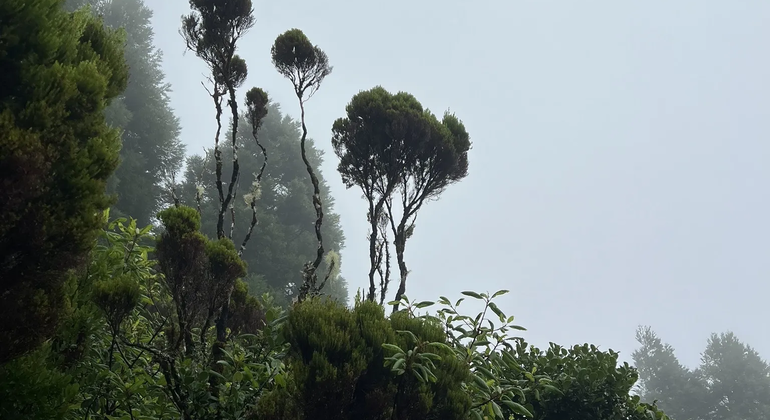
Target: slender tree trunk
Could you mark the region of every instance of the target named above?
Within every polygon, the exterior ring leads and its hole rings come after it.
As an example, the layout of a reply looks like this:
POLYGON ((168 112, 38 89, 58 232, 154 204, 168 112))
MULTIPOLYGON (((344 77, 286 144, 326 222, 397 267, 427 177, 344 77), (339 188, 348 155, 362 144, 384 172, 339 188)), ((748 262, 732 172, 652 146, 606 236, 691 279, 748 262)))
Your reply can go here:
POLYGON ((370 262, 369 279, 370 287, 367 299, 371 301, 375 301, 376 296, 375 275, 382 259, 378 257, 377 241, 379 234, 379 221, 384 203, 384 197, 378 200, 376 204, 373 204, 371 200, 369 201, 370 205, 369 213, 370 219, 370 226, 371 232, 369 240, 370 262))
MULTIPOLYGON (((248 230, 239 250, 239 256, 242 256, 250 239, 254 228, 258 222, 256 204, 257 199, 255 195, 251 200, 250 207, 252 214, 252 219, 248 230)), ((256 177, 256 181, 258 188, 261 188, 261 180, 267 164, 268 158, 267 150, 265 148, 258 139, 258 126, 256 127, 252 127, 252 134, 257 145, 260 148, 264 158, 263 163, 256 177)))
MULTIPOLYGON (((394 241, 395 243, 397 260, 400 274, 400 280, 398 289, 396 293, 395 300, 398 301, 405 294, 406 288, 406 282, 408 274, 408 270, 404 260, 406 237, 404 223, 402 222, 399 226, 394 241)), ((393 307, 393 312, 398 311, 399 305, 395 304, 393 307)))
POLYGON ((390 281, 391 268, 390 263, 390 246, 388 242, 387 231, 384 227, 381 232, 383 236, 381 246, 381 251, 379 252, 384 252, 383 259, 384 259, 385 267, 384 274, 382 271, 381 266, 380 269, 381 284, 380 301, 380 305, 384 304, 388 290, 388 286, 390 281))
POLYGON ((367 300, 374 301, 376 292, 374 277, 377 270, 378 263, 377 240, 377 234, 378 230, 377 227, 374 206, 371 200, 369 200, 369 215, 371 232, 369 236, 369 253, 370 259, 369 282, 370 287, 367 296, 367 300))
MULTIPOLYGON (((224 202, 224 193, 222 179, 222 153, 219 147, 219 140, 221 133, 221 118, 222 114, 221 97, 217 90, 218 86, 215 85, 212 97, 215 103, 216 111, 217 130, 216 131, 214 152, 215 166, 216 184, 221 208, 224 202)), ((218 212, 217 229, 217 238, 220 238, 224 237, 224 211, 218 212)))
POLYGON ((305 279, 298 298, 299 302, 306 297, 307 293, 311 292, 311 289, 315 289, 315 273, 322 261, 324 253, 323 239, 321 229, 324 215, 322 206, 320 186, 319 181, 307 157, 306 150, 307 127, 306 129, 304 103, 301 96, 298 96, 300 100, 302 133, 301 142, 301 155, 312 183, 314 191, 312 201, 316 212, 315 231, 318 244, 316 258, 308 268, 309 272, 305 273, 305 279))
MULTIPOLYGON (((236 192, 235 188, 237 184, 239 175, 239 165, 237 141, 238 117, 235 90, 232 86, 228 86, 229 96, 228 104, 232 112, 231 145, 233 152, 233 165, 231 177, 228 189, 227 196, 222 200, 219 214, 218 225, 218 236, 221 232, 220 240, 224 235, 224 216, 233 199, 236 192)), ((235 219, 234 208, 231 208, 232 218, 232 223, 229 237, 232 239, 232 233, 234 229, 235 219)), ((221 177, 219 181, 221 185, 221 177)))

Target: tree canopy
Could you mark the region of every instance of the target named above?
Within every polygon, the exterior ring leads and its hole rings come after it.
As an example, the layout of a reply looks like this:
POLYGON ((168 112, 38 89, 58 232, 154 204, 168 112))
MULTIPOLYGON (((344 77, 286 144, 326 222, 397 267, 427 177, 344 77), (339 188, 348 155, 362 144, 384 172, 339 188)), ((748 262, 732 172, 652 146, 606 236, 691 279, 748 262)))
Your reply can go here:
POLYGON ((0 362, 33 348, 52 334, 62 311, 62 286, 69 270, 84 263, 101 226, 101 213, 111 202, 105 191, 105 184, 117 166, 120 147, 119 132, 105 124, 104 109, 126 87, 127 67, 123 55, 123 33, 104 28, 100 21, 85 12, 67 13, 58 0, 25 1, 10 0, 0 3, 0 178, 0 304, 3 322, 0 327, 0 362))

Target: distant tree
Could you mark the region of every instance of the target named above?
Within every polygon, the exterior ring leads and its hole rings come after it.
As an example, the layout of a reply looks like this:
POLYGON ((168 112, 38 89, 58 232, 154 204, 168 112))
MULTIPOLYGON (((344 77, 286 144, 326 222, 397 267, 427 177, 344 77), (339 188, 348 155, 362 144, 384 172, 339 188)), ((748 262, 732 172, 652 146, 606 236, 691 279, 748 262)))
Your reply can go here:
MULTIPOLYGON (((471 145, 469 136, 463 124, 454 115, 446 113, 441 121, 426 109, 412 96, 406 93, 390 94, 381 87, 358 93, 347 107, 347 116, 334 122, 332 143, 340 160, 339 170, 347 187, 358 185, 369 202, 370 242, 370 279, 369 299, 374 299, 374 278, 375 266, 384 259, 381 250, 388 247, 377 246, 377 234, 380 230, 382 205, 392 232, 400 275, 399 286, 394 300, 398 302, 405 292, 408 272, 404 257, 406 242, 413 234, 418 211, 426 201, 437 199, 447 186, 463 179, 468 173, 468 151, 471 145), (399 196, 394 207, 393 195, 399 196)), ((383 281, 382 288, 387 287, 387 281, 383 281)), ((398 304, 394 304, 394 311, 398 309, 398 304)))
POLYGON ((320 87, 321 82, 332 72, 326 53, 317 46, 312 44, 305 34, 300 29, 291 29, 277 37, 271 49, 272 62, 280 74, 290 80, 292 84, 300 105, 302 134, 300 142, 301 155, 313 187, 312 201, 316 214, 315 231, 318 244, 315 258, 304 266, 303 273, 303 280, 298 296, 298 300, 302 300, 309 294, 316 293, 322 289, 329 279, 329 275, 318 285, 316 272, 322 261, 325 253, 322 233, 323 215, 322 193, 318 178, 312 165, 308 159, 306 149, 307 129, 305 121, 305 103, 320 87))
POLYGON ((117 200, 113 208, 113 214, 119 216, 131 215, 142 226, 149 224, 154 218, 165 190, 164 182, 167 177, 180 169, 184 158, 184 146, 179 139, 180 127, 178 119, 174 116, 168 95, 170 88, 162 71, 162 54, 153 44, 152 12, 142 0, 67 0, 67 6, 71 11, 89 5, 92 13, 103 18, 106 25, 113 28, 123 28, 126 34, 125 55, 129 68, 129 77, 126 89, 105 111, 109 125, 122 129, 122 146, 119 166, 109 182, 109 193, 117 193, 117 200))
POLYGON ((648 327, 641 327, 637 330, 636 339, 642 346, 631 354, 640 377, 639 387, 643 398, 647 401, 658 401, 660 405, 673 420, 703 419, 708 410, 706 399, 707 390, 706 386, 697 375, 679 362, 673 347, 662 342, 655 332, 648 327))
POLYGON ((35 347, 52 334, 62 309, 61 287, 69 270, 82 265, 101 227, 101 212, 111 203, 105 192, 105 184, 117 166, 120 143, 118 131, 108 127, 104 120, 104 109, 126 86, 127 71, 119 33, 105 29, 102 23, 85 12, 67 13, 58 0, 5 0, 0 3, 0 190, 0 315, 0 364, 35 347))
POLYGON ((739 341, 732 332, 718 334, 712 334, 702 355, 700 367, 698 373, 704 383, 708 385, 709 395, 712 411, 707 418, 715 420, 732 420, 770 418, 770 369, 766 363, 753 348, 739 341))
MULTIPOLYGON (((255 140, 249 116, 245 115, 239 125, 239 163, 242 174, 258 174, 249 179, 259 179, 257 186, 235 202, 236 219, 254 221, 254 210, 258 221, 248 247, 240 255, 249 264, 247 280, 251 291, 259 295, 269 291, 275 298, 277 304, 287 305, 297 294, 299 285, 298 273, 304 263, 315 257, 318 245, 313 224, 315 211, 308 197, 314 191, 307 179, 306 167, 298 150, 301 136, 299 123, 282 113, 278 104, 271 103, 258 131, 258 141, 267 152, 268 160, 266 165, 263 151, 255 140), (264 164, 264 172, 259 176, 264 164)), ((195 155, 190 158, 183 178, 178 190, 182 203, 192 207, 196 206, 195 197, 201 192, 202 231, 209 236, 216 235, 216 216, 219 206, 214 187, 215 181, 212 153, 211 148, 202 156, 195 155)), ((316 172, 325 202, 325 220, 322 230, 328 252, 318 269, 325 273, 329 271, 329 253, 340 254, 345 242, 339 215, 334 212, 334 201, 320 168, 324 154, 315 147, 312 139, 306 139, 306 156, 316 172)), ((341 260, 336 258, 337 266, 322 293, 344 303, 348 302, 347 282, 338 273, 341 260)), ((235 227, 235 237, 241 239, 248 235, 249 225, 242 223, 235 227)), ((230 171, 230 161, 223 164, 223 171, 230 171)), ((229 146, 224 145, 221 152, 230 154, 229 146)))
POLYGON ((700 367, 691 371, 679 364, 670 345, 664 344, 648 326, 638 329, 637 338, 641 345, 632 355, 639 371, 642 398, 648 401, 658 400, 660 406, 675 420, 728 420, 770 418, 770 368, 754 349, 741 342, 732 333, 712 334, 702 355, 700 367))

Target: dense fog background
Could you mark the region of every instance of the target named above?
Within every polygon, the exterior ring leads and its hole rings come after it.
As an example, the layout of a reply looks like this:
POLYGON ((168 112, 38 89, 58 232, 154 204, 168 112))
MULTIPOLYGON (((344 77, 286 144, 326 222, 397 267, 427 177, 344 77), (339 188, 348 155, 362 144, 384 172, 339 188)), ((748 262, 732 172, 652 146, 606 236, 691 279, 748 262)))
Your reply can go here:
MULTIPOLYGON (((770 356, 770 341, 764 325, 769 316, 767 279, 770 275, 770 198, 768 194, 770 147, 770 62, 767 58, 770 3, 763 1, 652 1, 636 3, 610 1, 570 2, 538 1, 392 1, 386 3, 309 1, 255 2, 256 26, 241 43, 239 52, 249 64, 248 85, 263 86, 289 116, 299 115, 291 87, 270 64, 269 48, 276 36, 288 28, 299 27, 329 55, 334 71, 308 105, 309 133, 327 154, 323 172, 331 185, 347 240, 342 269, 352 292, 367 285, 368 258, 365 206, 358 189, 345 190, 336 171, 337 160, 329 143, 331 125, 354 94, 379 84, 391 91, 407 90, 437 114, 449 108, 465 123, 474 143, 470 156, 470 176, 421 210, 413 240, 407 245, 407 263, 412 271, 406 293, 413 298, 458 297, 461 290, 513 290, 499 304, 529 330, 524 335, 536 344, 588 342, 621 351, 621 359, 630 360, 636 326, 649 325, 676 348, 680 361, 694 368, 710 333, 731 330, 765 357, 770 356)), ((155 45, 164 52, 164 72, 173 89, 171 97, 190 154, 212 143, 215 126, 210 99, 201 85, 206 68, 191 52, 186 54, 178 31, 181 15, 190 11, 186 0, 148 0, 147 5, 154 10, 155 45)))

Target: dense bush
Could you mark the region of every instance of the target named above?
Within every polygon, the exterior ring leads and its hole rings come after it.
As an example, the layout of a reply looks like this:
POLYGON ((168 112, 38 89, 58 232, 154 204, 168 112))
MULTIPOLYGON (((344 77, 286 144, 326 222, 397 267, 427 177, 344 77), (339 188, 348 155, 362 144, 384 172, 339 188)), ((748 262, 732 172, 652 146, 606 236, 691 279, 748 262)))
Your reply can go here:
POLYGON ((357 301, 352 310, 332 301, 312 300, 297 306, 292 310, 284 328, 284 333, 290 348, 287 361, 290 372, 288 386, 274 391, 260 402, 257 419, 461 419, 466 418, 471 402, 461 386, 471 376, 468 367, 455 358, 446 348, 446 336, 440 325, 427 319, 412 318, 407 313, 398 313, 389 319, 385 317, 383 308, 375 303, 357 301), (413 359, 388 367, 385 363, 393 347, 406 349, 409 354, 431 355, 429 362, 413 359))
POLYGON ((0 183, 0 314, 3 320, 0 326, 0 363, 35 347, 52 335, 63 310, 62 288, 67 272, 85 261, 100 227, 99 214, 111 203, 105 192, 106 181, 116 168, 120 144, 119 133, 106 125, 102 111, 126 87, 127 72, 119 33, 104 29, 102 23, 85 12, 69 13, 62 10, 59 0, 24 1, 8 0, 0 3, 0 183))

